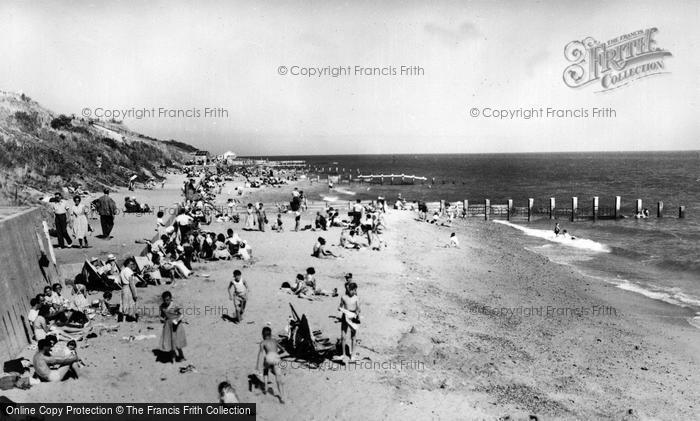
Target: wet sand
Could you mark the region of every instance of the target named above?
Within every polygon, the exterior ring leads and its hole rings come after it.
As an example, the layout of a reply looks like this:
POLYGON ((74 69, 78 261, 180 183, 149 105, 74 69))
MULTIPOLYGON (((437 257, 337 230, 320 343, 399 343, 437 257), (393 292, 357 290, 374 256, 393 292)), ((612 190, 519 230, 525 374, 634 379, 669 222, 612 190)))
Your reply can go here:
MULTIPOLYGON (((284 215, 286 233, 241 231, 242 223, 213 223, 210 228, 220 233, 231 227, 253 246, 254 262, 231 261, 195 264, 197 276, 170 286, 140 288, 142 313, 152 313, 137 324, 121 324, 117 333, 106 333, 79 343, 79 354, 89 363, 89 376, 61 384, 41 384, 28 391, 10 390, 7 396, 21 402, 161 402, 165 401, 216 402, 216 384, 229 379, 243 401, 257 403, 258 419, 493 419, 510 415, 511 419, 546 418, 591 419, 688 419, 700 416, 699 341, 696 329, 686 324, 684 311, 595 281, 524 249, 520 235, 507 227, 474 219, 456 222, 451 229, 415 221, 411 211, 389 211, 385 238, 390 247, 381 251, 343 251, 343 259, 318 260, 310 256, 312 245, 319 234, 336 244, 341 230, 293 232, 291 216, 284 215), (269 322, 274 334, 282 333, 290 315, 289 302, 334 343, 341 331, 333 316, 337 315, 338 298, 322 297, 316 301, 300 300, 278 288, 309 266, 315 266, 320 288, 342 290, 344 272, 353 272, 362 306, 362 326, 358 335, 359 363, 344 366, 332 363, 316 368, 285 362, 284 379, 288 397, 284 406, 273 396, 248 389, 248 376, 254 372, 261 329, 269 322), (158 297, 167 289, 187 312, 187 363, 167 364, 157 363, 152 350, 158 347, 161 327, 157 317, 158 297), (233 313, 225 291, 234 269, 241 269, 252 290, 244 321, 236 325, 221 318, 222 313, 233 313), (460 237, 461 249, 444 249, 453 230, 460 237), (155 338, 124 342, 122 336, 155 334, 155 338), (179 374, 179 367, 194 364, 196 372, 179 374)), ((126 244, 119 254, 137 253, 143 247, 133 242, 154 226, 155 215, 144 222, 128 224, 119 219, 114 244, 126 244)), ((292 186, 248 192, 242 200, 288 201, 292 186)), ((164 194, 163 203, 174 203, 180 197, 164 194)), ((74 250, 58 250, 60 261, 74 250)), ((306 224, 311 222, 312 209, 305 216, 306 224)), ((219 200, 228 198, 227 186, 219 200)))

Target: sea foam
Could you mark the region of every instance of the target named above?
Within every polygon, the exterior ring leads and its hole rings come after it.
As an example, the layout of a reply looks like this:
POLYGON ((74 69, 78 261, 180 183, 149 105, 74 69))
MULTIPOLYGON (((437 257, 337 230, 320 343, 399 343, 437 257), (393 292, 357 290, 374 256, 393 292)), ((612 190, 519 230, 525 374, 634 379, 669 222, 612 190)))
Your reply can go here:
POLYGON ((343 188, 337 188, 337 187, 332 190, 342 194, 344 194, 354 196, 356 195, 356 192, 351 191, 343 188))
POLYGON ((607 253, 611 252, 611 248, 604 244, 591 240, 577 237, 576 239, 562 235, 555 235, 552 230, 545 230, 525 227, 520 225, 514 224, 507 221, 495 220, 494 222, 509 226, 523 232, 527 235, 543 239, 569 247, 595 252, 607 253))

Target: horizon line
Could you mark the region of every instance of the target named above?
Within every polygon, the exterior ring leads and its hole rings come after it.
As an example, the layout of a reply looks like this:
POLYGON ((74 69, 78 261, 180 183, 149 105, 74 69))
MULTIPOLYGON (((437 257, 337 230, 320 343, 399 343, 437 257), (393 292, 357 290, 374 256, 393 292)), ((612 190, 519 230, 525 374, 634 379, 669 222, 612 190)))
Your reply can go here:
POLYGON ((675 149, 671 150, 611 150, 607 151, 603 150, 591 151, 542 151, 520 152, 444 152, 436 153, 432 152, 428 153, 424 152, 410 153, 403 152, 397 153, 363 153, 321 154, 266 154, 244 155, 237 155, 238 158, 275 157, 291 157, 336 156, 371 156, 394 155, 516 155, 539 154, 582 154, 591 153, 595 154, 616 153, 670 153, 693 152, 700 153, 700 149, 675 149))

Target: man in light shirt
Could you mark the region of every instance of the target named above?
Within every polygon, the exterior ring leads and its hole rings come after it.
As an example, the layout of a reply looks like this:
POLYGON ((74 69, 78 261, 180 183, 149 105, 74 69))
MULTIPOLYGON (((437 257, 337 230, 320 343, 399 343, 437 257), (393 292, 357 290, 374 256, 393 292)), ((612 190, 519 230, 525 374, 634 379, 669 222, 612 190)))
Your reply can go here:
POLYGON ((55 215, 55 227, 58 239, 58 246, 61 248, 65 248, 66 243, 70 248, 73 244, 67 229, 68 224, 67 213, 69 206, 67 201, 63 199, 61 192, 56 192, 54 196, 51 200, 52 207, 55 215))

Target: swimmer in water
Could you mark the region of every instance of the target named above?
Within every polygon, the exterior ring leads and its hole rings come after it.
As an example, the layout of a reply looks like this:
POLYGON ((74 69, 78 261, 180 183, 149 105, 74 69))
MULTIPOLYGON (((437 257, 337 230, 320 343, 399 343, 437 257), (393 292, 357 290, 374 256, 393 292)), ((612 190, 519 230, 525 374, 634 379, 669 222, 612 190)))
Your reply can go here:
POLYGON ((566 238, 568 238, 572 240, 573 240, 577 239, 566 231, 568 230, 563 230, 563 231, 562 235, 566 238))
POLYGON ((272 339, 271 327, 265 326, 262 330, 263 341, 261 342, 256 366, 256 371, 260 371, 260 363, 263 362, 263 384, 264 382, 263 393, 267 394, 268 374, 271 371, 275 376, 276 382, 279 394, 280 403, 285 403, 284 398, 284 392, 279 365, 281 358, 278 351, 284 351, 276 340, 272 339))

